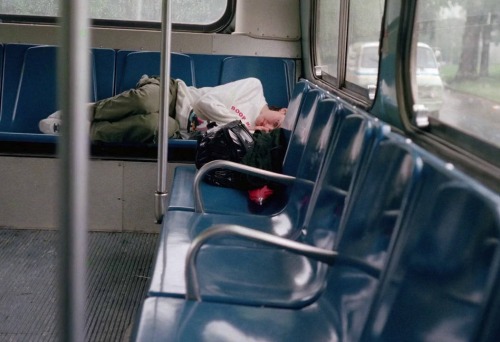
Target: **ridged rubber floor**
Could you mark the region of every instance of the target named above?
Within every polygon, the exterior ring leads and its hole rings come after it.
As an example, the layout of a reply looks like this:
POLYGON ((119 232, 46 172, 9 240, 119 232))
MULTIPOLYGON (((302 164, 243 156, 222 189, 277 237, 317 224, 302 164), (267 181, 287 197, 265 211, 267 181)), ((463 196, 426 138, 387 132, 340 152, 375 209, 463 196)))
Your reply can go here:
MULTIPOLYGON (((57 299, 57 232, 47 231, 0 229, 0 341, 58 341, 57 310, 58 306, 57 299)), ((88 293, 86 323, 86 341, 122 341, 127 338, 132 323, 147 290, 148 279, 158 236, 157 234, 121 233, 107 233, 93 232, 89 234, 88 267, 88 293)))

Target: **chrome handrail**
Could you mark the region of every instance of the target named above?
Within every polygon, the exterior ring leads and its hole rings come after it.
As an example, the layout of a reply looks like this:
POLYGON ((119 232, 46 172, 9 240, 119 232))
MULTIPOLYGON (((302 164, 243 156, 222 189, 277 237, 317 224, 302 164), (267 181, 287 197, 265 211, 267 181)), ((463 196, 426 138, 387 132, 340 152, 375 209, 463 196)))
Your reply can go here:
POLYGON ((200 301, 201 299, 199 284, 197 275, 196 262, 198 254, 203 245, 209 240, 218 237, 231 235, 275 246, 319 261, 330 265, 334 263, 338 255, 336 251, 329 250, 320 248, 295 241, 252 229, 236 225, 226 224, 215 225, 199 234, 193 241, 188 251, 186 258, 185 278, 186 282, 186 299, 200 301))
POLYGON ((201 297, 196 265, 198 254, 202 247, 211 239, 219 237, 233 236, 254 241, 284 249, 290 252, 313 259, 331 266, 335 263, 341 263, 344 265, 356 268, 375 278, 380 277, 381 270, 365 261, 354 257, 340 254, 336 251, 317 247, 253 229, 233 224, 220 224, 213 226, 199 234, 192 242, 186 256, 185 271, 186 293, 186 299, 190 300, 201 301, 201 297))
POLYGON ((86 278, 88 217, 88 186, 89 142, 87 126, 90 76, 90 38, 87 0, 73 0, 71 1, 60 1, 61 17, 60 46, 58 58, 58 89, 60 105, 64 122, 61 132, 58 148, 61 161, 59 166, 61 190, 59 202, 60 256, 60 278, 59 317, 60 341, 85 341, 85 333, 86 278))
POLYGON ((158 131, 158 159, 157 182, 157 189, 155 193, 155 218, 158 223, 162 221, 166 208, 166 201, 168 194, 168 142, 169 108, 170 86, 171 37, 172 28, 171 7, 171 1, 167 0, 163 0, 162 9, 162 31, 161 54, 160 87, 160 115, 158 131))

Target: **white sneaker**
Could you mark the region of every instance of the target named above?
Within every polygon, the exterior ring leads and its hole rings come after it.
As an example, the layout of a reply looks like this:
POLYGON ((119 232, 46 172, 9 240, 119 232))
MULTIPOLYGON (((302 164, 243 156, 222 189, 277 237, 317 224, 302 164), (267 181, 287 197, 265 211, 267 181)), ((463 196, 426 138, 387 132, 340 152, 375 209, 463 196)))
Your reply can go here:
POLYGON ((48 116, 48 118, 61 119, 61 111, 59 110, 55 112, 48 116))
POLYGON ((59 134, 60 132, 61 124, 62 120, 57 118, 51 117, 47 117, 49 118, 43 119, 39 122, 39 128, 42 133, 47 134, 59 134))

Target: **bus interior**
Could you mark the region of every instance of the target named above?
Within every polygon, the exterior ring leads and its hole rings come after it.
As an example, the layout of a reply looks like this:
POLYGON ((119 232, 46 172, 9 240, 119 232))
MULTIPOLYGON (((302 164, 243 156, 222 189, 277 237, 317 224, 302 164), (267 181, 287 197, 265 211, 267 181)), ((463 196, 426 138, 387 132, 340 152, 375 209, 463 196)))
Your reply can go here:
POLYGON ((500 333, 500 127, 500 6, 496 1, 376 0, 170 0, 32 1, 0 0, 0 180, 0 341, 499 341, 500 333), (197 88, 214 87, 250 77, 260 80, 267 104, 288 110, 282 125, 284 155, 280 174, 220 159, 196 168, 197 139, 168 139, 165 134, 169 76, 197 88), (143 75, 161 76, 159 139, 149 143, 101 143, 88 140, 87 105, 133 89, 143 75), (223 168, 276 183, 279 190, 260 206, 250 204, 248 191, 206 183, 206 174, 223 168), (61 109, 64 121, 61 134, 42 134, 38 122, 61 109))

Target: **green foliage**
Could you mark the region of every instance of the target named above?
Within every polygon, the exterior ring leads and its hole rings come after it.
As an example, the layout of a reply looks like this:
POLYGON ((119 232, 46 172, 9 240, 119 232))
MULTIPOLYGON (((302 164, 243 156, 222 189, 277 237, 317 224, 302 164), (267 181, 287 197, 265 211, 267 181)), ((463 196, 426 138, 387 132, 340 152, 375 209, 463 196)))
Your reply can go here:
POLYGON ((472 80, 467 80, 457 81, 456 76, 458 69, 458 65, 448 65, 444 66, 440 69, 440 73, 443 80, 449 88, 460 92, 469 94, 494 101, 495 102, 500 102, 500 96, 498 90, 500 87, 500 64, 490 65, 490 75, 487 77, 482 77, 472 80))
POLYGON ((495 60, 489 61, 490 48, 492 43, 500 40, 500 2, 496 0, 426 0, 419 1, 418 14, 418 40, 427 43, 440 51, 442 61, 459 66, 455 75, 456 79, 466 80, 478 78, 479 74, 488 75, 488 64, 496 63, 495 60), (445 15, 445 13, 459 13, 461 9, 461 16, 451 15, 445 15))

